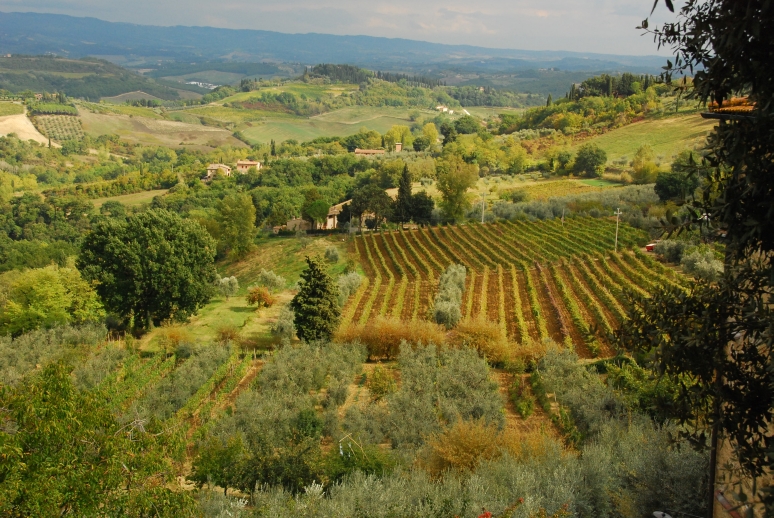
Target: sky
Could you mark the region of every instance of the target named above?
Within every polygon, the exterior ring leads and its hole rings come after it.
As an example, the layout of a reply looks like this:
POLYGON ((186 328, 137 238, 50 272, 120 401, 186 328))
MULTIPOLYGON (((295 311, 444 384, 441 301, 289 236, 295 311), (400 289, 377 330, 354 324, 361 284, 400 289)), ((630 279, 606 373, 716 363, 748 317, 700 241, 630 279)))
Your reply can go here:
MULTIPOLYGON (((566 50, 610 54, 651 55, 659 53, 651 37, 634 28, 651 13, 652 0, 370 0, 101 0, 0 0, 0 11, 41 12, 93 17, 109 21, 168 26, 174 25, 209 26, 222 28, 270 30, 289 33, 305 33, 312 32, 342 35, 365 35, 412 39, 450 44, 465 44, 488 47, 533 50, 566 50)), ((660 3, 650 23, 674 17, 660 3)))

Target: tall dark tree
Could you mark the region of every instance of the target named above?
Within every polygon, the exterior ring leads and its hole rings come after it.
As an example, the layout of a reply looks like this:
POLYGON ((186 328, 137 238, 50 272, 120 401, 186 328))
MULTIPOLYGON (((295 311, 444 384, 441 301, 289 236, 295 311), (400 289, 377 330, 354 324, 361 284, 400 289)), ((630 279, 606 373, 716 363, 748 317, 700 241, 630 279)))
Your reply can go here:
POLYGON ((439 129, 440 133, 444 136, 443 145, 445 146, 456 141, 458 134, 457 130, 454 124, 449 122, 443 122, 439 129))
POLYGON ((434 199, 425 192, 419 192, 412 195, 411 200, 411 218, 415 223, 426 224, 430 223, 435 205, 434 199))
POLYGON ((402 223, 409 221, 411 219, 412 205, 412 187, 411 176, 407 164, 404 168, 399 181, 398 192, 393 212, 393 220, 402 223))
POLYGON ((389 218, 392 212, 393 200, 386 194, 385 190, 374 184, 369 184, 353 192, 351 207, 351 214, 356 217, 361 218, 369 213, 373 215, 376 221, 376 227, 386 218, 389 218))
POLYGON ((307 342, 319 340, 329 340, 339 325, 341 311, 338 302, 338 288, 326 269, 322 256, 306 257, 307 267, 301 275, 299 291, 290 303, 295 315, 294 322, 299 338, 307 342))
POLYGON ((111 219, 99 221, 84 239, 77 265, 86 279, 98 283, 96 288, 107 310, 128 318, 133 316, 136 327, 143 328, 152 323, 157 325, 168 319, 183 320, 201 308, 211 297, 216 274, 214 263, 216 244, 204 228, 195 221, 183 219, 176 214, 165 210, 148 210, 123 220, 111 219))
MULTIPOLYGON (((652 31, 659 46, 670 48, 677 58, 667 63, 665 80, 687 73, 693 76, 692 97, 721 104, 741 91, 755 104, 751 112, 741 116, 718 113, 719 123, 709 138, 704 171, 704 194, 694 203, 691 217, 685 221, 667 221, 667 230, 678 231, 702 225, 725 235, 725 276, 716 284, 700 284, 684 294, 667 288, 648 300, 633 299, 633 320, 622 333, 623 345, 652 354, 660 371, 679 380, 685 389, 675 414, 684 422, 696 426, 690 437, 703 446, 709 434, 710 464, 708 502, 713 502, 719 441, 721 433, 731 441, 737 462, 748 477, 759 477, 774 467, 774 372, 772 365, 774 335, 774 312, 771 303, 774 286, 774 176, 771 169, 774 152, 774 84, 770 60, 774 53, 774 5, 767 0, 688 0, 680 9, 677 20, 652 31)), ((765 488, 760 495, 747 495, 747 500, 762 499, 770 512, 774 511, 774 492, 765 488)), ((672 0, 664 0, 668 8, 673 11, 672 0)), ((693 174, 703 174, 698 166, 693 174)), ((641 27, 649 28, 647 19, 641 27)), ((679 88, 688 86, 680 80, 679 88)))

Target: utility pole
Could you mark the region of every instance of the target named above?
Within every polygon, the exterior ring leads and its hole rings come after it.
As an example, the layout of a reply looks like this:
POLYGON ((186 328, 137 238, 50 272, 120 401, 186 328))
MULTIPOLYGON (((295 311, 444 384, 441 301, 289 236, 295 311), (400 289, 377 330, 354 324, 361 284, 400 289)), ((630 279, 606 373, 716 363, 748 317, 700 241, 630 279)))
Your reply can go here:
POLYGON ((620 215, 622 215, 622 213, 618 207, 617 210, 615 214, 617 217, 616 227, 615 244, 615 251, 617 254, 618 237, 619 229, 620 215))
POLYGON ((486 193, 484 192, 481 193, 482 197, 482 205, 481 222, 483 225, 484 221, 485 203, 485 199, 486 193))

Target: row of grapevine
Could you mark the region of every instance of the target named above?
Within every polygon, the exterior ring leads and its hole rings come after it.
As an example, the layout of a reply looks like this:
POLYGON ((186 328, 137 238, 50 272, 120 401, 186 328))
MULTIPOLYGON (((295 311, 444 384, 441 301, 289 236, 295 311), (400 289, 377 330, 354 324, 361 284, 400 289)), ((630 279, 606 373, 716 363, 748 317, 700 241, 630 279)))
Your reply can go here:
MULTIPOLYGON (((632 289, 646 295, 662 284, 685 285, 687 281, 681 276, 639 251, 612 252, 615 242, 615 221, 587 218, 568 218, 564 223, 559 220, 532 223, 519 221, 488 224, 473 224, 366 234, 355 238, 354 250, 362 262, 368 278, 349 302, 343 313, 343 325, 363 325, 375 316, 388 316, 406 321, 427 318, 438 276, 450 263, 463 264, 468 270, 461 310, 464 319, 482 317, 496 322, 511 341, 524 343, 550 338, 568 347, 577 346, 580 354, 595 356, 604 349, 609 351, 608 335, 627 318, 621 301, 624 289, 632 289)), ((643 241, 643 232, 621 225, 619 244, 622 248, 643 241)))

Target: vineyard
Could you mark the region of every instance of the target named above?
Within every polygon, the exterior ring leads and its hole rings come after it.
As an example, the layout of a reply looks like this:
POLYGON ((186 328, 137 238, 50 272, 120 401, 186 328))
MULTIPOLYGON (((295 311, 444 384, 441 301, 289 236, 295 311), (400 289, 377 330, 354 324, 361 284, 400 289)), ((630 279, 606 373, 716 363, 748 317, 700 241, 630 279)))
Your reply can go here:
POLYGON ((238 393, 242 392, 252 383, 264 362, 236 347, 213 346, 196 355, 186 358, 173 355, 158 354, 145 358, 133 353, 128 354, 96 387, 103 393, 110 409, 124 421, 154 417, 165 422, 168 428, 176 430, 180 440, 191 446, 204 435, 212 425, 234 402, 238 393))
POLYGON ((660 264, 635 247, 648 237, 644 232, 622 225, 619 234, 619 252, 614 254, 616 222, 603 219, 573 218, 563 222, 557 221, 475 224, 367 234, 355 238, 353 246, 366 273, 366 281, 344 309, 342 326, 359 326, 378 316, 410 321, 427 318, 440 274, 452 263, 463 264, 468 271, 462 305, 463 319, 483 318, 497 324, 512 343, 522 344, 549 339, 574 349, 582 356, 588 357, 612 353, 607 337, 625 318, 620 296, 627 288, 647 295, 660 284, 683 285, 686 281, 672 270, 660 264))
POLYGON ((36 117, 35 123, 40 132, 51 139, 59 141, 72 140, 82 140, 84 136, 80 118, 67 115, 46 115, 36 117))

